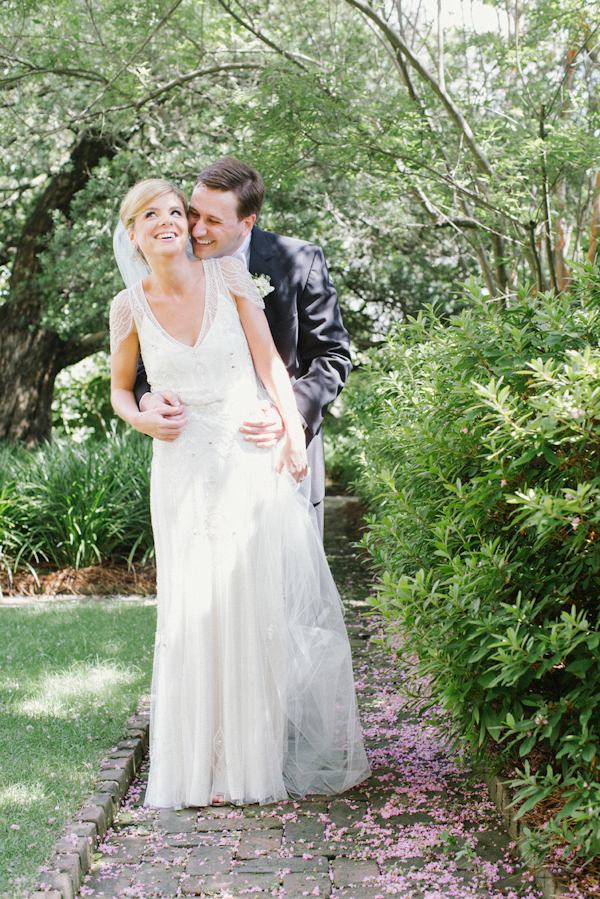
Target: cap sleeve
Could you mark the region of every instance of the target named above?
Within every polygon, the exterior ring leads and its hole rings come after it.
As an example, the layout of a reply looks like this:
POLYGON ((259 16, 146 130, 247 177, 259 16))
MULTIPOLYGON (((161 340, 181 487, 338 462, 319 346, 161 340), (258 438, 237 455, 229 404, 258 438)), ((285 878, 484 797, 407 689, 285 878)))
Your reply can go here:
POLYGON ((110 342, 111 354, 115 354, 119 349, 121 344, 132 332, 134 325, 134 320, 130 303, 129 290, 123 290, 113 300, 110 310, 109 322, 110 332, 110 342))
MULTIPOLYGON (((241 261, 232 257, 223 257, 218 260, 225 283, 230 292, 234 295, 243 297, 256 306, 263 309, 265 305, 262 296, 253 279, 241 261)), ((267 287, 267 293, 274 289, 271 287, 267 287)))

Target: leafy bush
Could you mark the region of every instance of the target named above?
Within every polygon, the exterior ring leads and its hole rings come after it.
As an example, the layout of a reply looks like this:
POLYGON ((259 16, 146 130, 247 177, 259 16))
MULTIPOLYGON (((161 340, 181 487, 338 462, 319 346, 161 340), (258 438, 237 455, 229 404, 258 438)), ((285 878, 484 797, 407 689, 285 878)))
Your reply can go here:
POLYGON ((507 748, 511 758, 521 759, 514 776, 519 817, 551 794, 562 808, 541 831, 530 835, 529 847, 546 852, 566 840, 572 853, 590 858, 600 852, 600 781, 596 773, 600 750, 600 672, 598 602, 600 583, 600 286, 596 270, 582 268, 569 296, 510 296, 501 309, 470 283, 472 306, 443 324, 432 309, 396 332, 369 364, 369 389, 351 387, 345 401, 353 419, 362 470, 357 486, 373 510, 365 543, 382 578, 376 605, 388 620, 390 637, 399 632, 415 652, 413 684, 427 682, 431 703, 443 701, 461 734, 485 752, 490 739, 507 748))
POLYGON ((362 368, 355 368, 350 374, 346 389, 335 402, 333 410, 329 410, 324 419, 323 428, 327 493, 345 492, 352 489, 352 484, 359 475, 361 470, 357 455, 357 439, 349 417, 344 414, 345 405, 344 401, 347 391, 355 403, 364 382, 369 383, 362 368))
POLYGON ((53 415, 53 434, 61 436, 71 436, 76 440, 82 440, 90 437, 101 438, 110 436, 114 429, 125 430, 125 424, 117 417, 112 408, 110 396, 110 366, 108 353, 100 352, 60 372, 56 380, 52 407, 53 415))
POLYGON ((4 447, 2 451, 0 487, 0 560, 8 570, 22 563, 37 564, 44 560, 58 566, 84 567, 112 557, 126 558, 131 562, 136 552, 144 561, 153 551, 149 503, 151 441, 134 432, 114 433, 107 439, 100 441, 88 440, 81 444, 65 439, 55 439, 32 451, 19 447, 4 447))

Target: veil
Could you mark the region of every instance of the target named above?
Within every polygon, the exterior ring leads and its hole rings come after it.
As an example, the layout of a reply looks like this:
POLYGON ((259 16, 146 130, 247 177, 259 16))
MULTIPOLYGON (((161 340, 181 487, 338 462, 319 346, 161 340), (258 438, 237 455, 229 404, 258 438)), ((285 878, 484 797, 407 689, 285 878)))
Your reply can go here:
POLYGON ((120 220, 115 230, 113 238, 113 247, 115 258, 125 285, 128 288, 147 277, 151 271, 150 267, 141 260, 139 256, 134 256, 132 251, 133 246, 129 238, 128 233, 120 220))
MULTIPOLYGON (((147 277, 151 273, 151 269, 137 254, 132 253, 132 245, 127 232, 120 220, 113 235, 113 247, 115 258, 125 285, 128 288, 147 277)), ((190 241, 187 242, 186 254, 190 260, 197 261, 194 257, 190 241)))

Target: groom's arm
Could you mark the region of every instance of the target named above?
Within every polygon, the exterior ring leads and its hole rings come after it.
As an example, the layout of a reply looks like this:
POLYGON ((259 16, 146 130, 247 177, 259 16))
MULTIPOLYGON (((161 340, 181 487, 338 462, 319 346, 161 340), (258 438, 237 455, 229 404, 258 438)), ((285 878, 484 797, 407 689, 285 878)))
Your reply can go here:
POLYGON ((343 387, 351 369, 351 360, 349 335, 343 325, 337 294, 330 278, 322 249, 311 244, 312 257, 304 261, 305 273, 298 302, 298 351, 303 371, 296 379, 293 387, 298 409, 306 424, 308 441, 319 429, 328 406, 337 396, 343 387))
POLYGON ((134 387, 134 395, 139 408, 140 406, 142 398, 145 394, 152 392, 146 376, 145 366, 142 358, 140 354, 139 359, 134 387))

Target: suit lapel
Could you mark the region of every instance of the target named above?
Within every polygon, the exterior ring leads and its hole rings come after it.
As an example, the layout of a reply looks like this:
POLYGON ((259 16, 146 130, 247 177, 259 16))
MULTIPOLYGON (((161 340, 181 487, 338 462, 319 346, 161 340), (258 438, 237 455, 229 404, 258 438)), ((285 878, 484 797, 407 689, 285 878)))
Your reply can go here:
POLYGON ((274 273, 271 261, 273 254, 273 249, 264 232, 257 228, 253 227, 250 245, 250 251, 249 270, 252 275, 256 275, 265 274, 270 276, 274 273))

